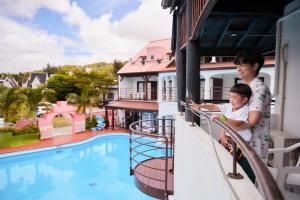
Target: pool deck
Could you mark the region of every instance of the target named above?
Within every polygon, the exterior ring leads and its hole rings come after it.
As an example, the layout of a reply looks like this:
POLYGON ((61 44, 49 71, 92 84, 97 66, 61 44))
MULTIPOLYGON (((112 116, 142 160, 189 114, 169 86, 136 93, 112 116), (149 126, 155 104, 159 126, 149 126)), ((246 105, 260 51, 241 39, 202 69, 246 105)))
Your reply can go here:
POLYGON ((40 148, 53 146, 66 144, 73 143, 85 140, 93 137, 98 135, 114 133, 129 133, 129 130, 122 128, 115 128, 114 130, 110 129, 107 129, 99 131, 94 132, 88 131, 81 133, 74 134, 61 136, 57 136, 52 138, 41 140, 39 142, 31 144, 28 144, 16 147, 2 148, 0 150, 0 154, 15 152, 40 148))

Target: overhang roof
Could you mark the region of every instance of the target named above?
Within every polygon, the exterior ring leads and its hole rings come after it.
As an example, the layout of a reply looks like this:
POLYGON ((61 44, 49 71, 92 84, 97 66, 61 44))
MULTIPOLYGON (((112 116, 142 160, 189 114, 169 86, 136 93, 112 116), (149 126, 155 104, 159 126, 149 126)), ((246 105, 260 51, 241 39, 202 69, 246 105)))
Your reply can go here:
MULTIPOLYGON (((202 56, 233 56, 243 49, 254 49, 266 55, 275 55, 276 24, 277 20, 283 15, 284 7, 293 0, 211 0, 201 0, 207 4, 206 5, 200 15, 191 36, 192 39, 199 39, 200 52, 202 56)), ((172 4, 164 4, 170 6, 173 10, 177 5, 180 11, 184 13, 185 7, 185 1, 172 0, 172 4)), ((200 0, 194 0, 199 2, 200 0)))
MULTIPOLYGON (((209 63, 201 64, 200 66, 200 70, 213 70, 217 69, 221 70, 228 69, 232 69, 236 68, 236 65, 232 62, 217 62, 215 63, 209 63)), ((164 69, 165 70, 160 72, 172 72, 176 71, 175 59, 169 66, 164 69)), ((275 59, 265 59, 265 61, 263 67, 274 67, 275 63, 275 59)))
POLYGON ((158 111, 158 103, 156 102, 150 102, 132 101, 118 101, 111 103, 105 106, 106 108, 119 109, 135 110, 146 111, 158 111))

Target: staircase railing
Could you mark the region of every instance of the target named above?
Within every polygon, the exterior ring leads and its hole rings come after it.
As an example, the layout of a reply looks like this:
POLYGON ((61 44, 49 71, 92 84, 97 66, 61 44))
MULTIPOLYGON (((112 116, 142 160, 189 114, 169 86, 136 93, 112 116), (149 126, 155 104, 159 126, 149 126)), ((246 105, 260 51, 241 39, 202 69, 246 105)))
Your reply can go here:
POLYGON ((143 177, 149 181, 157 181, 164 185, 164 199, 167 199, 169 194, 168 187, 168 173, 173 173, 173 164, 174 152, 173 148, 174 136, 174 119, 166 119, 143 120, 135 122, 130 125, 130 175, 140 176, 143 177), (163 167, 155 166, 151 165, 151 162, 145 162, 152 159, 157 159, 164 162, 163 167), (164 173, 163 177, 159 178, 151 176, 151 174, 147 173, 147 170, 157 173, 164 173), (142 172, 137 170, 137 166, 141 165, 146 170, 142 172), (170 163, 170 160, 172 162, 172 166, 170 170, 170 163))

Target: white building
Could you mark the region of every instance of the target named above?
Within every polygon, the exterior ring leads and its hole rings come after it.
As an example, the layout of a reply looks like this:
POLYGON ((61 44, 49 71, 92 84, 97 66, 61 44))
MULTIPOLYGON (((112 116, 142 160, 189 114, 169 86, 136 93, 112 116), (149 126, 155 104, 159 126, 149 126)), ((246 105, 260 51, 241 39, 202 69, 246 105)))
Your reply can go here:
POLYGON ((46 73, 39 73, 33 72, 35 73, 31 73, 31 74, 28 78, 22 85, 22 87, 27 87, 36 88, 46 83, 46 82, 48 78, 48 74, 46 73))
POLYGON ((14 78, 7 76, 6 75, 5 79, 0 79, 0 85, 2 85, 6 87, 12 88, 13 87, 18 87, 18 84, 14 78))

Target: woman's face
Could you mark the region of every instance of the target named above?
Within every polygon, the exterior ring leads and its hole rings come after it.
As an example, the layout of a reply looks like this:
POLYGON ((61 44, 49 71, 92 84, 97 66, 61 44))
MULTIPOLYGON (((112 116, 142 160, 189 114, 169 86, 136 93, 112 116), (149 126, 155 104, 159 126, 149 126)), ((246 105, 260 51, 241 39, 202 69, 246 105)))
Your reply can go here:
POLYGON ((247 81, 253 79, 256 75, 257 64, 252 65, 248 64, 244 64, 244 63, 240 65, 237 65, 237 73, 239 78, 245 81, 247 81))

